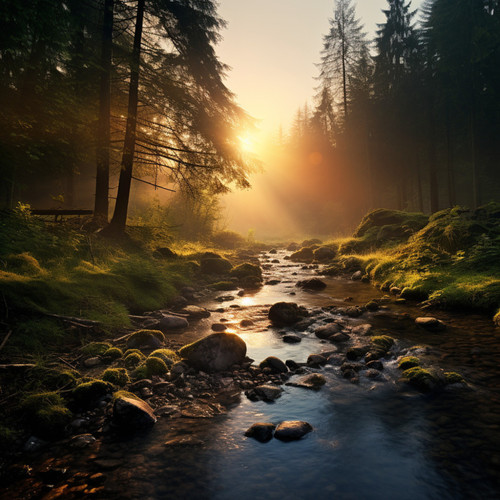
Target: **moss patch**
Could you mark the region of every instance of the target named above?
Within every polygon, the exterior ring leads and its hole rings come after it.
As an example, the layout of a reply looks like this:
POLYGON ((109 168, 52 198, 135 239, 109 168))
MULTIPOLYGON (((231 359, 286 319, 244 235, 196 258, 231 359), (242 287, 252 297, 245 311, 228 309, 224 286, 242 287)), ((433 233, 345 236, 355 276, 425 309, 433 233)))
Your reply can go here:
POLYGON ((243 263, 237 266, 230 270, 230 275, 239 278, 239 279, 244 278, 251 276, 253 277, 262 278, 262 271, 259 265, 254 264, 250 263, 243 263))
POLYGON ((123 354, 122 350, 116 347, 113 347, 104 352, 103 356, 110 359, 115 360, 120 358, 124 355, 123 354))
POLYGON ((104 355, 108 350, 112 348, 111 344, 107 342, 92 342, 81 348, 82 354, 89 356, 97 356, 104 355))
POLYGON ((432 373, 428 370, 420 367, 415 367, 408 369, 403 372, 403 377, 405 381, 417 389, 423 392, 429 391, 435 388, 439 383, 439 379, 432 373))
POLYGON ((169 349, 160 349, 153 351, 149 356, 149 358, 154 357, 161 359, 167 366, 170 366, 180 359, 176 352, 173 351, 169 349))
POLYGON ((107 394, 111 393, 113 389, 112 385, 108 382, 101 380, 93 380, 79 384, 73 389, 72 394, 73 399, 78 407, 88 407, 93 405, 101 398, 107 394))
POLYGON ((102 380, 109 382, 114 385, 121 386, 121 387, 127 384, 130 380, 126 369, 122 368, 107 368, 101 376, 102 380))
POLYGON ((401 358, 398 363, 398 368, 402 370, 406 370, 411 368, 420 366, 420 361, 417 357, 411 356, 406 356, 402 358, 401 358))
POLYGON ((138 366, 145 358, 145 357, 142 353, 138 352, 131 352, 131 353, 125 356, 124 358, 124 362, 125 366, 129 369, 132 369, 138 366))
POLYGON ((155 339, 161 343, 165 343, 165 336, 161 331, 157 330, 152 330, 144 329, 135 332, 130 335, 127 339, 127 347, 131 348, 135 348, 141 346, 150 344, 155 339))
POLYGON ((146 366, 148 378, 149 377, 156 375, 160 376, 166 374, 168 371, 167 363, 158 357, 151 357, 146 360, 146 366))
POLYGON ((464 383, 465 383, 465 380, 459 373, 455 372, 445 372, 444 375, 447 384, 464 383))

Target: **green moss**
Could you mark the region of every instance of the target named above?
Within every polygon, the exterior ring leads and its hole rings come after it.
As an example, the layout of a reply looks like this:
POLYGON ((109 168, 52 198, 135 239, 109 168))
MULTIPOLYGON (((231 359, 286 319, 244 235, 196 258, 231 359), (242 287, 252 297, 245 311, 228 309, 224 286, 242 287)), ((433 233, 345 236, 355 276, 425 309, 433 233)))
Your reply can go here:
POLYGON ((104 352, 104 357, 114 360, 121 358, 123 354, 122 350, 116 347, 113 347, 104 352))
POLYGON ((149 344, 152 340, 156 339, 162 343, 166 342, 165 341, 165 336, 161 331, 157 330, 152 330, 145 329, 134 332, 127 339, 127 347, 134 348, 140 346, 149 344))
POLYGON ((82 354, 89 356, 98 356, 102 355, 110 349, 112 348, 111 344, 107 342, 92 342, 81 348, 82 354))
POLYGON ((176 352, 173 351, 169 349, 159 349, 154 351, 149 355, 150 359, 151 357, 155 357, 160 359, 168 366, 170 366, 180 359, 176 352))
POLYGON ((417 357, 411 356, 406 356, 402 358, 401 358, 398 363, 398 368, 402 370, 406 370, 420 365, 420 361, 417 357))
POLYGON ((90 406, 96 402, 101 398, 112 391, 113 387, 110 383, 105 381, 96 379, 86 382, 80 384, 75 387, 72 392, 72 396, 78 407, 86 407, 90 406))
POLYGON ((376 346, 386 351, 386 352, 390 350, 390 349, 394 344, 394 340, 392 337, 385 335, 381 335, 383 336, 375 336, 371 338, 371 343, 376 346))
POLYGON ((498 310, 494 317, 494 323, 498 326, 500 326, 500 310, 498 310))
POLYGON ((122 368, 107 368, 101 376, 102 380, 112 383, 113 385, 122 386, 126 385, 130 380, 126 369, 122 368))
POLYGON ((64 428, 72 420, 72 412, 66 407, 65 402, 61 395, 55 392, 46 392, 44 393, 33 394, 26 397, 21 404, 21 408, 23 412, 23 416, 36 434, 42 437, 50 438, 62 436, 64 428))
POLYGON ((120 390, 113 393, 112 400, 113 402, 122 397, 132 399, 139 401, 142 401, 139 397, 132 393, 124 390, 120 390))
POLYGON ((459 373, 455 372, 445 372, 444 375, 447 384, 464 383, 466 383, 464 379, 459 373))
POLYGON ((250 276, 255 277, 262 278, 262 271, 259 265, 254 264, 250 263, 243 263, 231 269, 230 274, 232 276, 239 278, 239 279, 248 277, 250 276))
POLYGON ((232 265, 227 259, 221 258, 215 258, 210 257, 206 258, 203 258, 200 263, 200 269, 201 273, 206 274, 226 274, 230 272, 232 265))
POLYGON ((314 258, 314 251, 317 247, 304 247, 299 250, 291 254, 290 259, 294 261, 305 262, 311 262, 314 258))
POLYGON ((432 373, 428 370, 420 367, 415 367, 408 369, 403 372, 403 377, 406 381, 408 383, 420 391, 425 392, 434 389, 439 383, 438 378, 432 373))
POLYGON ((146 364, 143 364, 135 369, 133 373, 133 375, 134 379, 138 380, 147 379, 148 377, 148 370, 146 364))
POLYGON ((134 349, 128 349, 124 352, 123 357, 127 357, 130 354, 134 353, 138 354, 143 358, 145 358, 145 356, 142 352, 141 350, 133 348, 134 349))
POLYGON ((138 366, 145 358, 145 357, 142 353, 138 352, 132 352, 124 357, 124 361, 125 365, 128 369, 132 369, 138 366))
POLYGON ((234 282, 230 281, 220 281, 210 285, 210 287, 214 289, 214 290, 223 291, 229 291, 234 290, 238 287, 237 286, 234 282))
POLYGON ((145 366, 146 364, 147 373, 148 377, 156 375, 163 375, 168 372, 168 368, 166 364, 163 360, 158 357, 151 357, 146 360, 145 366))

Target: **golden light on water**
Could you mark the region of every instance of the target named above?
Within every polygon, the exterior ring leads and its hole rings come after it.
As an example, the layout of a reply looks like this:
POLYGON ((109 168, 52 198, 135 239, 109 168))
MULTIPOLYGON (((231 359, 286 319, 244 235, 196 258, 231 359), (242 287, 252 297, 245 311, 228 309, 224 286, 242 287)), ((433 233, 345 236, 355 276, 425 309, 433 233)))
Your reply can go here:
POLYGON ((246 307, 255 305, 255 301, 254 297, 249 297, 243 297, 241 300, 241 306, 245 306, 246 307))

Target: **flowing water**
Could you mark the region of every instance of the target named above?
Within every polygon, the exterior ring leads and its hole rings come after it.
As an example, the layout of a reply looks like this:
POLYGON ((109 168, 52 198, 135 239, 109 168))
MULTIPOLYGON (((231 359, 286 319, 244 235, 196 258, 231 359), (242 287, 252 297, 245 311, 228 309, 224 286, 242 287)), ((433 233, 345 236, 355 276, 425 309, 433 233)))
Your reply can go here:
MULTIPOLYGON (((50 463, 76 471, 106 471, 106 498, 261 499, 487 499, 500 498, 500 333, 487 317, 456 313, 434 313, 448 325, 446 332, 432 333, 415 328, 413 318, 423 313, 415 307, 389 304, 388 311, 398 315, 370 313, 355 321, 374 324, 375 332, 386 333, 398 339, 396 347, 401 352, 416 344, 431 346, 425 360, 442 368, 461 372, 473 390, 446 390, 422 395, 398 383, 400 373, 394 360, 386 363, 383 380, 370 380, 361 376, 359 384, 353 384, 339 375, 338 367, 328 366, 321 370, 328 383, 318 392, 285 385, 282 397, 271 403, 249 401, 243 393, 229 394, 223 402, 229 409, 226 413, 210 419, 160 419, 150 432, 127 439, 108 437, 96 448, 69 453, 61 448, 59 457, 50 463), (308 421, 315 430, 299 441, 285 443, 274 439, 264 444, 243 435, 254 422, 274 422, 296 419, 308 421), (165 441, 181 435, 192 439, 186 446, 164 446, 165 441)), ((320 293, 304 292, 294 286, 297 280, 313 276, 316 271, 284 261, 285 251, 276 255, 261 256, 266 280, 274 279, 280 283, 265 286, 256 293, 225 302, 210 301, 204 305, 215 312, 178 338, 186 342, 209 333, 211 323, 223 318, 247 343, 249 356, 258 362, 270 355, 303 363, 309 354, 333 348, 306 331, 300 344, 284 344, 279 329, 269 327, 266 315, 270 304, 279 301, 293 301, 310 309, 343 304, 346 296, 352 297, 352 304, 362 304, 382 295, 369 284, 325 277, 328 287, 320 293), (253 319, 254 325, 245 329, 238 327, 241 319, 253 319)), ((30 498, 29 492, 20 488, 19 496, 30 498)))

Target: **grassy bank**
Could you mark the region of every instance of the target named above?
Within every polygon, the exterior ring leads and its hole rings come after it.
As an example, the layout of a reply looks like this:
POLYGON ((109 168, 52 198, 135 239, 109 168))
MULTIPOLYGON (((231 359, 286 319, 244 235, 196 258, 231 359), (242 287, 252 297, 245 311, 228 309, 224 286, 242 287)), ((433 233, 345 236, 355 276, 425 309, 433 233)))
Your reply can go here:
POLYGON ((332 242, 337 248, 337 255, 329 270, 331 274, 362 271, 367 279, 384 290, 397 287, 402 290, 401 297, 425 301, 443 307, 455 307, 477 309, 496 314, 496 320, 500 319, 498 312, 500 305, 500 204, 491 203, 475 210, 460 207, 456 207, 438 212, 429 217, 419 213, 411 213, 380 209, 366 215, 352 237, 332 242))
POLYGON ((116 242, 100 238, 70 222, 62 224, 47 224, 31 216, 28 207, 19 206, 15 211, 2 213, 0 217, 0 311, 5 330, 12 329, 12 334, 2 353, 17 354, 16 350, 35 354, 67 342, 71 333, 49 314, 56 314, 98 321, 103 332, 112 332, 130 325, 129 314, 162 308, 176 295, 180 286, 189 283, 199 267, 196 256, 207 248, 194 244, 184 245, 178 242, 174 244, 163 234, 156 233, 147 227, 131 228, 132 238, 116 242), (168 250, 174 248, 174 256, 168 250))

